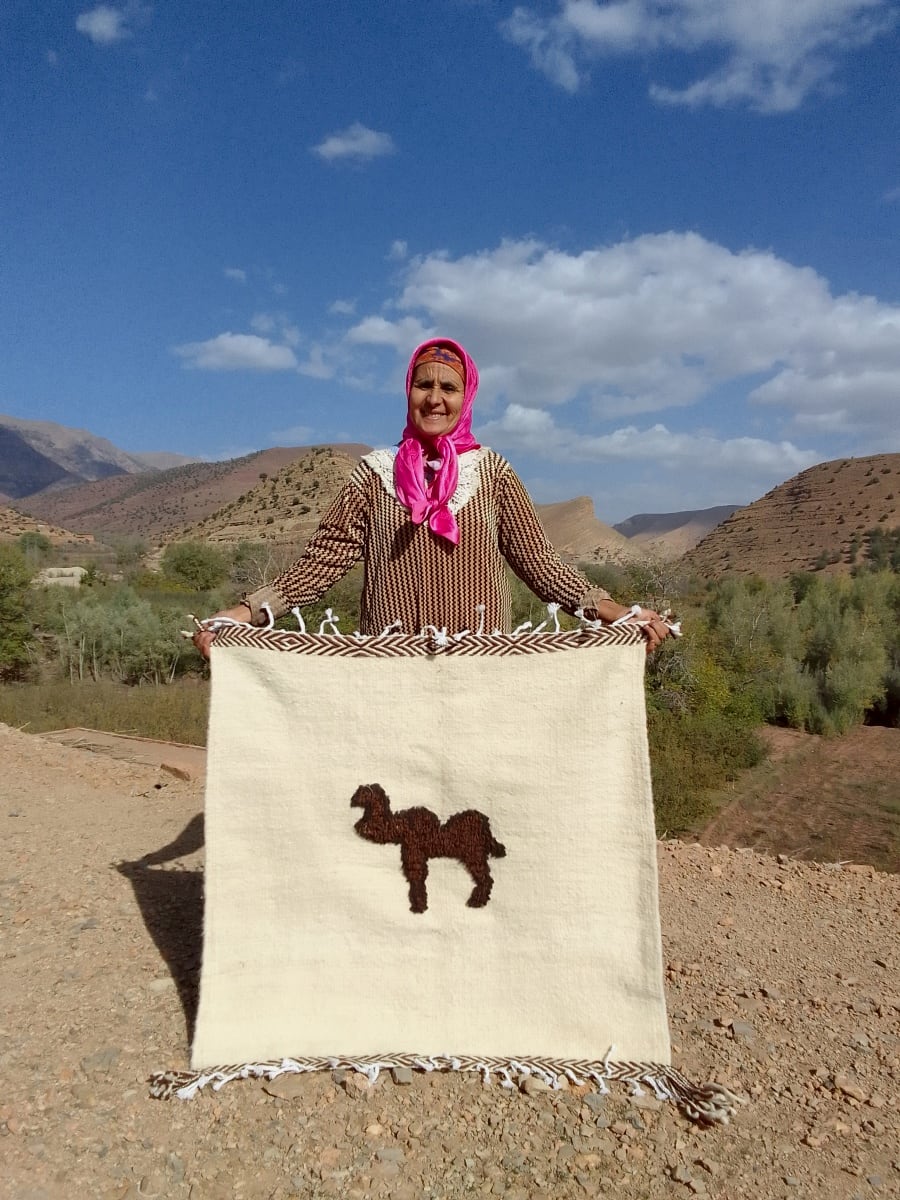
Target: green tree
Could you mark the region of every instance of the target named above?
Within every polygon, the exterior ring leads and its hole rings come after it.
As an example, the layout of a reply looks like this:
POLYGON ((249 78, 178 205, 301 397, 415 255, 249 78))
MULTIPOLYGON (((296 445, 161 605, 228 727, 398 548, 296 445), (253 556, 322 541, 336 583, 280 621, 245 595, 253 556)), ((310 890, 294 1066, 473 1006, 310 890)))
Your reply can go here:
POLYGON ((109 678, 129 684, 169 682, 177 673, 188 650, 178 631, 180 620, 177 613, 157 609, 147 600, 138 596, 130 587, 123 586, 110 593, 91 591, 82 594, 73 602, 68 600, 46 610, 45 619, 55 635, 61 669, 72 682, 109 678))
POLYGON ((138 568, 148 549, 146 542, 137 535, 115 535, 108 538, 108 543, 114 551, 117 568, 124 573, 129 573, 138 568))
POLYGON ((34 573, 47 564, 52 552, 52 544, 49 538, 39 531, 32 530, 24 533, 18 538, 18 547, 22 554, 29 569, 34 573))
POLYGON ((0 678, 12 680, 22 678, 27 672, 30 661, 30 649, 33 637, 31 623, 28 616, 31 573, 22 550, 12 544, 0 545, 0 678))
POLYGON ((166 578, 188 590, 197 591, 210 591, 222 584, 229 574, 229 563, 224 554, 216 548, 205 543, 188 541, 179 543, 173 543, 166 547, 161 562, 162 572, 166 578))

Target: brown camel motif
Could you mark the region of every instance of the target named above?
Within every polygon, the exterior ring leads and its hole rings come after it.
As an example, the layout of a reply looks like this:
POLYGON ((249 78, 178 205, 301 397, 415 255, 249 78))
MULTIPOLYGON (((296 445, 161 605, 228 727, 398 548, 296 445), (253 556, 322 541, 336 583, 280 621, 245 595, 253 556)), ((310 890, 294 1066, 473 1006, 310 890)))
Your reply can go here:
POLYGON ((377 844, 400 844, 402 869, 409 885, 410 910, 414 913, 424 913, 428 908, 426 885, 429 859, 437 857, 456 858, 468 871, 476 884, 466 904, 471 907, 484 907, 489 900, 493 885, 488 863, 488 857, 506 857, 505 847, 493 838, 488 817, 476 810, 466 810, 453 815, 444 823, 429 809, 419 806, 392 813, 389 798, 379 783, 359 786, 351 799, 351 806, 363 808, 364 814, 354 827, 358 835, 377 844))

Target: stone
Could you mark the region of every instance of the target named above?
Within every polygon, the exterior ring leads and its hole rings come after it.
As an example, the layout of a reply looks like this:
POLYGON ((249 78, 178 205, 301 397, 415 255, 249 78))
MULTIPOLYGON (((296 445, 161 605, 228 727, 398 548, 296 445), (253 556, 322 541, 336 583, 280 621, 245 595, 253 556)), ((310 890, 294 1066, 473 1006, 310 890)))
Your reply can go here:
POLYGON ((308 1089, 308 1083, 300 1073, 285 1073, 272 1080, 262 1082, 262 1090, 268 1095, 285 1100, 294 1100, 302 1097, 308 1089))
POLYGON ((406 1157, 403 1148, 392 1146, 379 1148, 376 1152, 376 1157, 383 1163, 402 1163, 406 1157))
POLYGON ((347 1094, 356 1098, 362 1098, 368 1096, 371 1090, 371 1084, 368 1076, 359 1072, 351 1072, 344 1081, 344 1087, 347 1094))
POLYGON ((109 1071, 118 1063, 121 1053, 117 1048, 106 1047, 82 1059, 81 1066, 86 1073, 104 1073, 109 1071))
POLYGON ((391 1069, 392 1078, 396 1086, 407 1086, 412 1084, 413 1080, 413 1068, 406 1066, 397 1066, 391 1069))
POLYGON ((159 765, 161 770, 184 782, 191 782, 194 777, 193 773, 189 770, 180 766, 170 763, 164 762, 159 765))
POLYGON ((526 1095, 531 1096, 548 1092, 552 1089, 549 1084, 539 1076, 531 1075, 525 1075, 520 1080, 520 1090, 526 1095))
POLYGON ((593 1113, 599 1113, 604 1110, 606 1103, 606 1096, 600 1093, 594 1092, 587 1092, 582 1099, 583 1102, 593 1113))
POLYGON ((170 990, 175 987, 174 979, 170 976, 154 979, 147 985, 150 992, 154 994, 161 994, 170 990))
POLYGON ((752 1042, 755 1038, 755 1031, 753 1025, 747 1021, 739 1020, 734 1020, 731 1024, 732 1037, 736 1040, 746 1043, 752 1042))
POLYGON ((860 1102, 866 1101, 867 1096, 866 1091, 855 1083, 847 1076, 843 1074, 837 1074, 834 1079, 835 1089, 844 1095, 860 1102))
POLYGON ((167 1167, 174 1183, 179 1184, 183 1182, 185 1173, 185 1163, 177 1153, 171 1152, 167 1157, 167 1167))

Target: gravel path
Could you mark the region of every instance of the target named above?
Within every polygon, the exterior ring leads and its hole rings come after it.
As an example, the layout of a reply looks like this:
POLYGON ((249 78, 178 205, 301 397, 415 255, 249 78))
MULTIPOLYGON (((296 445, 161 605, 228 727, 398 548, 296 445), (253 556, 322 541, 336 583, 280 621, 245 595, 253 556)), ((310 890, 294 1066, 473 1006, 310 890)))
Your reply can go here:
POLYGON ((816 865, 740 851, 664 842, 659 853, 668 996, 676 1062, 692 1078, 720 1080, 749 1100, 729 1126, 702 1131, 650 1098, 600 1097, 588 1090, 515 1093, 467 1077, 417 1076, 407 1085, 383 1077, 370 1089, 361 1077, 296 1076, 272 1083, 240 1082, 185 1103, 149 1100, 145 1079, 153 1069, 187 1065, 189 1025, 196 999, 201 913, 201 785, 145 765, 122 762, 0 727, 2 763, 0 914, 3 930, 0 1126, 1 1196, 25 1200, 61 1197, 283 1198, 392 1196, 398 1200, 483 1195, 517 1200, 614 1194, 626 1200, 663 1196, 847 1198, 900 1196, 900 878, 863 868, 816 865))

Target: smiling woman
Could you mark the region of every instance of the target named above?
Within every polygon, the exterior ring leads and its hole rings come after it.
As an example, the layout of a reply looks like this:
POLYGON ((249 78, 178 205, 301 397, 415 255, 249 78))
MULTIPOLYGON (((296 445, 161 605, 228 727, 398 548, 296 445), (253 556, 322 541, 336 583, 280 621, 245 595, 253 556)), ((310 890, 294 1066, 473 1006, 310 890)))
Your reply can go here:
MULTIPOLYGON (((378 635, 390 629, 416 635, 431 625, 452 635, 467 630, 510 632, 511 600, 506 564, 545 602, 556 602, 571 615, 581 608, 587 616, 611 622, 630 613, 561 559, 547 539, 526 490, 507 461, 475 440, 471 427, 473 406, 478 387, 478 367, 459 343, 439 337, 423 343, 412 353, 407 374, 407 421, 399 447, 374 451, 363 458, 321 522, 302 557, 270 584, 246 596, 241 605, 216 615, 259 625, 296 607, 314 603, 361 558, 365 567, 359 631, 378 635)), ((639 617, 649 650, 656 647, 669 630, 657 613, 644 610, 639 617)), ((204 627, 193 638, 206 656, 216 632, 204 627)))
POLYGON ((432 363, 425 362, 416 367, 409 398, 409 418, 421 434, 434 437, 451 432, 458 422, 463 402, 463 381, 456 368, 436 362, 432 363))

